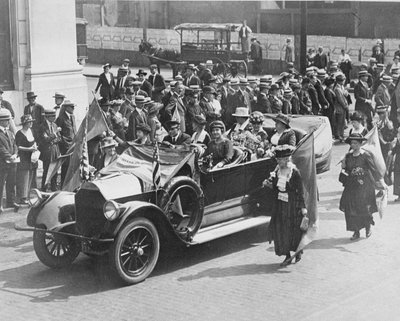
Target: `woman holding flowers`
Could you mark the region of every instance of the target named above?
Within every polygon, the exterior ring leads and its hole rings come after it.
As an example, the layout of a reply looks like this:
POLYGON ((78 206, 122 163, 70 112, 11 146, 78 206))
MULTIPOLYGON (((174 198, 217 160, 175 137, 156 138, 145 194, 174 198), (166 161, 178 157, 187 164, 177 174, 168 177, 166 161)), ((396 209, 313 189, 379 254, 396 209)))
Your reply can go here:
POLYGON ((367 239, 371 234, 371 227, 374 223, 372 214, 378 210, 375 195, 375 181, 379 181, 383 187, 386 186, 381 175, 376 168, 371 156, 366 152, 361 149, 362 143, 367 139, 358 133, 350 134, 346 141, 351 147, 350 152, 348 152, 342 162, 342 168, 341 181, 345 187, 340 201, 340 210, 344 212, 346 221, 346 227, 348 231, 353 231, 354 233, 350 240, 355 240, 360 238, 360 230, 365 228, 367 239))

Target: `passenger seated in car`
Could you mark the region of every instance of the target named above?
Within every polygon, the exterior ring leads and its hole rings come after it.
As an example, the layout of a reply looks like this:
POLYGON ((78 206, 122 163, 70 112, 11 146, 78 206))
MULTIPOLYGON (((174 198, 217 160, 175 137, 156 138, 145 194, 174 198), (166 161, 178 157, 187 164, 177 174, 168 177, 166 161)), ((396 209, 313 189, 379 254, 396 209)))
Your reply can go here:
POLYGON ((232 141, 222 136, 225 131, 225 124, 221 121, 215 121, 210 124, 210 128, 212 139, 207 146, 207 148, 203 156, 203 159, 208 156, 211 157, 211 162, 212 168, 221 168, 226 165, 230 163, 234 154, 232 141))
POLYGON ((295 146, 296 144, 296 137, 295 133, 290 127, 290 120, 288 116, 280 113, 276 115, 274 119, 275 123, 275 131, 271 137, 270 138, 270 142, 273 146, 282 145, 288 145, 295 146))
POLYGON ((116 152, 116 150, 117 142, 111 137, 106 137, 101 141, 100 145, 100 149, 101 153, 98 153, 95 158, 94 162, 94 166, 96 169, 98 171, 110 164, 119 157, 118 156, 116 152))
POLYGON ((135 141, 133 142, 141 145, 151 145, 152 143, 150 139, 150 135, 151 129, 149 125, 145 124, 138 124, 136 127, 136 135, 137 139, 133 140, 135 141))
POLYGON ((168 131, 168 135, 163 138, 162 144, 169 147, 169 148, 178 149, 183 149, 187 148, 190 144, 191 142, 191 138, 188 134, 184 133, 181 132, 180 127, 180 121, 174 119, 167 122, 168 131))
POLYGON ((253 140, 252 145, 248 144, 248 148, 253 152, 251 158, 252 160, 264 157, 265 153, 269 148, 270 144, 268 139, 268 135, 263 129, 262 125, 264 121, 264 117, 262 113, 257 110, 250 115, 251 133, 256 140, 253 140))

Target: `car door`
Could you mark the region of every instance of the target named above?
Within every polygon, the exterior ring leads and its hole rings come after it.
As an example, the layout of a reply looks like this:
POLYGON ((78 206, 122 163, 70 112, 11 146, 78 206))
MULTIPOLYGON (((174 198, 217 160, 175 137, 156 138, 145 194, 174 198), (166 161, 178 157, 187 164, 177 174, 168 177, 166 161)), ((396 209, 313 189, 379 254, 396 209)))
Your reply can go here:
POLYGON ((206 173, 201 173, 201 184, 205 197, 205 209, 202 227, 207 226, 237 218, 243 215, 243 210, 241 206, 243 197, 245 196, 245 163, 210 171, 206 173))

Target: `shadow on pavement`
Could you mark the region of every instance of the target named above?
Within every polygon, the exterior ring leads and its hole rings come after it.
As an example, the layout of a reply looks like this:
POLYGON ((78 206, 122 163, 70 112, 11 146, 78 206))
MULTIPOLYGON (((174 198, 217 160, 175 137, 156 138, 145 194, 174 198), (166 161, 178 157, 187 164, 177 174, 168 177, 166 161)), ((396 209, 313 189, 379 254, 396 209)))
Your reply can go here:
MULTIPOLYGON (((107 255, 102 257, 90 258, 81 255, 70 267, 56 270, 48 268, 38 261, 12 268, 0 271, 0 293, 11 293, 29 297, 31 302, 43 302, 66 301, 69 297, 73 297, 112 290, 121 286, 120 281, 111 276, 111 269, 107 255)), ((181 247, 174 247, 165 252, 160 258, 155 270, 150 277, 167 274, 183 268, 187 268, 198 263, 247 249, 265 241, 266 237, 265 228, 256 228, 207 243, 189 248, 181 247)), ((227 273, 240 275, 240 273, 265 273, 269 269, 275 270, 278 266, 275 264, 270 267, 264 265, 256 266, 240 267, 227 273)), ((214 275, 219 274, 215 271, 214 275)))
POLYGON ((351 243, 355 243, 361 240, 362 239, 359 239, 355 241, 350 240, 350 236, 347 238, 335 238, 317 239, 312 242, 308 245, 306 249, 327 250, 337 250, 350 253, 355 253, 343 246, 351 243))
POLYGON ((266 241, 266 227, 260 227, 245 231, 206 243, 187 248, 180 246, 166 250, 161 256, 155 270, 150 277, 173 272, 206 261, 245 250, 266 241))
POLYGON ((198 273, 194 275, 190 275, 183 277, 178 278, 178 281, 190 281, 207 277, 212 278, 221 278, 233 276, 253 275, 260 274, 288 273, 290 272, 281 267, 279 263, 275 263, 271 264, 249 264, 234 266, 223 268, 211 268, 198 273))
POLYGON ((97 260, 83 259, 72 265, 68 268, 56 270, 50 269, 46 267, 40 262, 35 262, 14 268, 0 271, 0 279, 2 284, 0 288, 0 292, 17 294, 31 298, 30 302, 42 302, 65 301, 72 296, 79 296, 93 293, 106 291, 117 287, 116 282, 109 277, 107 262, 101 262, 101 257, 97 260))

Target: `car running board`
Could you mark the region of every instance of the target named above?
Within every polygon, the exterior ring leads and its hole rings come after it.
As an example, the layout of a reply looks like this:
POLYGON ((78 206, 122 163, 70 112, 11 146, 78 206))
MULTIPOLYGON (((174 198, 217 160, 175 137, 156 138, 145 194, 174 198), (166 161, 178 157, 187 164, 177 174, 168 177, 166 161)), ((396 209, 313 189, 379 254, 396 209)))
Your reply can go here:
POLYGON ((270 220, 270 216, 258 216, 256 217, 244 217, 210 226, 200 230, 193 238, 191 244, 193 245, 197 244, 201 244, 212 240, 226 236, 245 230, 269 223, 270 220))

